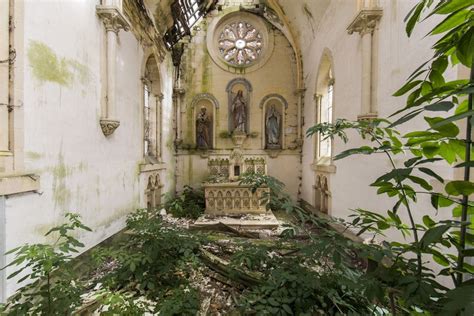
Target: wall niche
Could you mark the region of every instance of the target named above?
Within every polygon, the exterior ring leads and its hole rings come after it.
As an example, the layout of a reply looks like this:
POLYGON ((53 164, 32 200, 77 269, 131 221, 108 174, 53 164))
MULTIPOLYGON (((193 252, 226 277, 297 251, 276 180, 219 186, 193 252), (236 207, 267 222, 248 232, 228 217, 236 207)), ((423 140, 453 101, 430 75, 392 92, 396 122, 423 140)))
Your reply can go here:
POLYGON ((284 135, 286 110, 288 106, 287 102, 280 94, 270 94, 263 98, 260 104, 260 108, 262 109, 262 148, 270 150, 280 150, 285 148, 285 139, 284 135))
POLYGON ((207 93, 203 93, 195 96, 192 101, 193 119, 194 143, 197 149, 206 150, 215 148, 215 144, 216 116, 219 105, 216 98, 212 95, 207 93))
POLYGON ((229 82, 226 88, 226 91, 228 95, 228 116, 229 132, 236 132, 248 134, 250 130, 250 112, 252 87, 249 81, 243 78, 235 78, 229 82))

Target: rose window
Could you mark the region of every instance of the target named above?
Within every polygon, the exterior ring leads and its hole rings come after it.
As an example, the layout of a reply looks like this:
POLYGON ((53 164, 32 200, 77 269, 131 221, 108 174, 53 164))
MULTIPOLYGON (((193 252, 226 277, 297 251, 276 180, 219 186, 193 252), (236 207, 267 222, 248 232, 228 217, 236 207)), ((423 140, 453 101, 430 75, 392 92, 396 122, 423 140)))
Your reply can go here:
POLYGON ((219 37, 218 42, 219 52, 226 62, 234 65, 241 66, 250 65, 261 55, 263 44, 263 38, 260 32, 252 25, 243 21, 231 23, 225 26, 219 37))

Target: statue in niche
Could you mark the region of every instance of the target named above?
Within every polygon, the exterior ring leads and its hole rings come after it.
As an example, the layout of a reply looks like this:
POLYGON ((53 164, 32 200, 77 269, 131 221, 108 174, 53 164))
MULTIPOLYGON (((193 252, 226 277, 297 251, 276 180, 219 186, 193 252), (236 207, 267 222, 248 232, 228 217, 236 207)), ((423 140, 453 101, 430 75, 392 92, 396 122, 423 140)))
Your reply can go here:
POLYGON ((246 101, 243 95, 243 91, 242 90, 238 90, 237 94, 233 100, 232 103, 232 109, 233 127, 233 131, 244 132, 246 132, 247 112, 247 108, 246 101))
POLYGON ((281 117, 280 113, 276 110, 275 105, 272 105, 266 116, 266 123, 265 127, 266 133, 266 142, 267 148, 281 148, 281 143, 280 139, 281 129, 280 123, 281 121, 281 117))
POLYGON ((197 147, 201 149, 206 149, 211 148, 210 135, 210 126, 211 120, 208 115, 206 107, 201 107, 200 111, 197 116, 196 123, 196 138, 197 147))

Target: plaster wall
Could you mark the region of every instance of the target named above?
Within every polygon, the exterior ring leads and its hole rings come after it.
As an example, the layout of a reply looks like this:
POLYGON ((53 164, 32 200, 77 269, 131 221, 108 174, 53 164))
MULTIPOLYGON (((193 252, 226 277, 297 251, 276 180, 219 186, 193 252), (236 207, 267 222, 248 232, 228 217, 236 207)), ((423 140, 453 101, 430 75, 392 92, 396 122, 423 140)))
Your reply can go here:
POLYGON ((209 54, 206 41, 208 25, 214 20, 237 9, 227 6, 220 12, 214 12, 208 17, 204 19, 183 56, 183 69, 184 78, 182 86, 185 90, 181 111, 181 124, 182 128, 179 137, 182 141, 178 153, 178 168, 177 189, 181 189, 185 184, 198 185, 208 176, 207 169, 207 156, 212 155, 230 155, 233 144, 231 139, 222 137, 222 132, 229 132, 228 122, 229 112, 228 95, 226 91, 227 84, 234 78, 243 78, 249 81, 252 87, 249 109, 250 122, 249 133, 256 135, 246 139, 243 145, 244 155, 256 155, 266 157, 269 174, 283 181, 295 198, 297 194, 298 182, 299 153, 296 142, 297 134, 297 99, 295 94, 296 68, 293 50, 282 33, 274 29, 266 22, 270 35, 274 42, 273 50, 266 52, 272 55, 263 66, 248 73, 245 68, 237 71, 229 67, 229 71, 218 66, 209 54), (262 137, 265 137, 263 118, 264 113, 259 104, 265 96, 276 93, 284 97, 288 104, 284 117, 285 123, 283 127, 285 133, 284 148, 276 158, 271 158, 264 149, 262 137), (212 150, 202 151, 195 150, 195 118, 191 104, 194 96, 201 93, 210 93, 218 100, 219 107, 213 117, 216 122, 214 133, 216 147, 212 150))
MULTIPOLYGON (((358 33, 349 35, 346 29, 356 15, 356 1, 335 0, 331 2, 319 27, 312 44, 303 51, 304 71, 306 91, 304 113, 305 121, 304 132, 316 122, 316 105, 313 97, 315 90, 319 63, 324 52, 331 52, 335 82, 334 91, 334 119, 341 118, 356 120, 361 111, 361 39, 358 33)), ((378 51, 378 64, 375 69, 377 79, 377 100, 376 105, 379 117, 387 117, 405 104, 405 97, 397 98, 390 96, 403 85, 406 79, 417 67, 430 58, 432 53, 430 48, 435 39, 424 37, 434 25, 435 21, 418 25, 411 38, 407 38, 403 19, 411 8, 415 5, 416 1, 398 1, 384 0, 379 3, 384 12, 378 28, 379 41, 375 44, 378 51)), ((392 168, 384 156, 366 156, 360 155, 333 162, 338 171, 329 175, 332 206, 329 213, 336 217, 347 218, 352 209, 359 208, 383 212, 393 207, 394 201, 376 195, 376 189, 368 186, 378 177, 392 168)), ((307 138, 304 142, 302 164, 303 171, 302 186, 302 199, 312 204, 314 203, 313 187, 315 179, 315 172, 312 167, 315 155, 315 140, 307 138)), ((355 133, 349 133, 350 141, 347 145, 338 140, 333 141, 333 155, 350 148, 366 145, 355 133)), ((422 119, 411 121, 400 128, 402 134, 408 130, 421 129, 426 127, 422 119)), ((431 209, 429 200, 421 197, 415 211, 416 218, 421 219, 424 210, 431 209)), ((452 179, 454 174, 448 169, 440 166, 436 169, 444 179, 452 179)), ((457 69, 448 69, 447 74, 448 79, 455 79, 457 69)), ((388 239, 401 238, 394 232, 388 232, 388 239)), ((401 216, 407 219, 406 212, 400 212, 401 216)), ((395 160, 398 165, 403 163, 399 160, 395 160)), ((438 185, 433 180, 432 185, 438 185)))
MULTIPOLYGON (((144 192, 146 184, 140 176, 140 164, 143 164, 143 120, 142 63, 144 56, 142 46, 131 32, 120 31, 118 36, 116 66, 116 94, 115 117, 121 124, 111 136, 105 138, 99 124, 105 88, 105 32, 103 23, 96 15, 96 1, 29 1, 24 2, 23 20, 15 22, 24 27, 24 62, 23 91, 25 171, 33 172, 41 177, 41 186, 39 192, 7 196, 5 200, 6 218, 6 249, 11 249, 25 243, 53 242, 53 238, 42 237, 52 226, 62 223, 66 212, 75 212, 80 214, 84 223, 92 228, 94 232, 79 233, 77 237, 89 248, 122 229, 127 214, 145 205, 144 192)), ((166 60, 159 66, 162 72, 163 114, 163 140, 169 144, 172 136, 171 117, 171 61, 166 60)), ((174 168, 167 166, 166 162, 173 161, 169 146, 163 145, 163 164, 157 169, 164 185, 163 191, 174 189, 173 177, 174 168)), ((6 296, 11 295, 18 287, 14 279, 7 281, 6 296)), ((7 274, 13 271, 7 268, 7 274)))

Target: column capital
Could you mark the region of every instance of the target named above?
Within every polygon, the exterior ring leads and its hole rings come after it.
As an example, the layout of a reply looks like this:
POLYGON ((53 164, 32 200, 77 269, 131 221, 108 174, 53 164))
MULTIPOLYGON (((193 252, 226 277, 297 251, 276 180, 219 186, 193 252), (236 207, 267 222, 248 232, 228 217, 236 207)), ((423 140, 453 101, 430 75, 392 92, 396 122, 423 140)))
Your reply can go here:
POLYGON ((111 31, 117 34, 122 28, 125 32, 126 31, 130 30, 130 23, 122 13, 117 6, 109 5, 96 5, 96 12, 100 19, 101 18, 103 22, 107 32, 111 31))
POLYGON ((352 34, 355 32, 359 33, 362 36, 366 34, 372 33, 375 29, 379 20, 381 19, 383 13, 382 9, 364 9, 359 11, 359 12, 351 23, 347 28, 348 34, 352 34))

